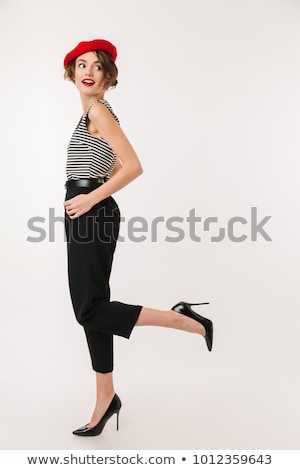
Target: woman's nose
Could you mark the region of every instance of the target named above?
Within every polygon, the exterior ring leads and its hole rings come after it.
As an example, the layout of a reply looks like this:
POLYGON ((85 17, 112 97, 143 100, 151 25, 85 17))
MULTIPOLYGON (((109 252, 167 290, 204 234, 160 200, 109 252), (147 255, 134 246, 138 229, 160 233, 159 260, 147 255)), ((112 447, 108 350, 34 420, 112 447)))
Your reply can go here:
POLYGON ((87 66, 85 70, 85 74, 91 76, 92 76, 93 73, 92 68, 92 67, 87 66))

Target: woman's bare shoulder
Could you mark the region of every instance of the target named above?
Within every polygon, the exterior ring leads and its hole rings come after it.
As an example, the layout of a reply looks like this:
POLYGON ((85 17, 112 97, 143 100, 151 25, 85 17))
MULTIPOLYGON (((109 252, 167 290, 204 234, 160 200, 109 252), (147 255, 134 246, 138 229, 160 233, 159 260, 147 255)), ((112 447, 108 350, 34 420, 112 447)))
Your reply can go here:
POLYGON ((89 111, 88 116, 90 121, 98 128, 104 126, 113 126, 117 125, 117 123, 111 112, 104 103, 99 102, 95 102, 92 106, 89 111))

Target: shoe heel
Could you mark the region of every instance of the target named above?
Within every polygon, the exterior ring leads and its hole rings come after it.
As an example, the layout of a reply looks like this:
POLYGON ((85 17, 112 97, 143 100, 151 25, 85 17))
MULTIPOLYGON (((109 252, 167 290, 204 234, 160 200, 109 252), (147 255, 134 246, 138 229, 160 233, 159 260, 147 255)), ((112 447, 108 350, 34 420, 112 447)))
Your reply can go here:
POLYGON ((116 428, 118 432, 119 428, 119 410, 117 413, 117 424, 116 422, 117 427, 116 428))
POLYGON ((191 306, 200 305, 206 305, 210 303, 208 302, 194 303, 186 303, 185 301, 186 305, 187 305, 191 307, 191 306))

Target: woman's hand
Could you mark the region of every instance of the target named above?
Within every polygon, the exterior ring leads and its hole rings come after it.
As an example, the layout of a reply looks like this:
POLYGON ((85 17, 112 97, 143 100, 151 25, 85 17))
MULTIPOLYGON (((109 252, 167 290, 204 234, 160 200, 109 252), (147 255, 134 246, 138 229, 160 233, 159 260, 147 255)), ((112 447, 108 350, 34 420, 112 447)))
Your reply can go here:
POLYGON ((64 204, 66 211, 66 212, 70 219, 75 219, 79 217, 90 210, 93 206, 93 204, 89 195, 90 194, 80 194, 70 199, 65 201, 64 204))

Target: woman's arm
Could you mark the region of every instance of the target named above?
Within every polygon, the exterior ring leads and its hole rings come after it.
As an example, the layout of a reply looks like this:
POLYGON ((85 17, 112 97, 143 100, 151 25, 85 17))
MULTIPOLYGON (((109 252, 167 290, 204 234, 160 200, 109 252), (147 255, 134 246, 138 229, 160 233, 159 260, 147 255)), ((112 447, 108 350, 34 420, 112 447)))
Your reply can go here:
POLYGON ((114 169, 109 180, 99 187, 87 194, 81 194, 65 202, 65 205, 68 215, 72 218, 78 217, 88 211, 96 204, 119 190, 128 184, 137 177, 142 174, 143 170, 138 157, 132 146, 119 125, 105 105, 96 102, 89 111, 89 118, 92 124, 96 129, 99 135, 105 140, 115 153, 120 161, 114 169))
POLYGON ((109 179, 111 179, 123 166, 119 158, 117 157, 115 165, 112 171, 109 176, 109 179))
POLYGON ((89 194, 92 199, 93 205, 108 197, 128 184, 143 173, 141 164, 133 148, 119 125, 105 105, 100 103, 95 103, 93 107, 90 109, 89 116, 90 121, 104 140, 105 140, 115 153, 122 163, 122 167, 104 184, 89 194))

